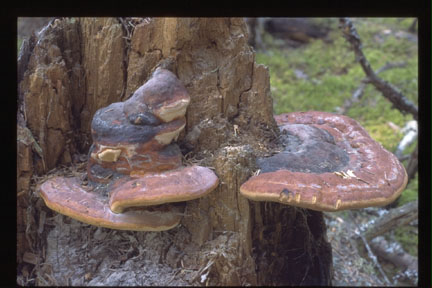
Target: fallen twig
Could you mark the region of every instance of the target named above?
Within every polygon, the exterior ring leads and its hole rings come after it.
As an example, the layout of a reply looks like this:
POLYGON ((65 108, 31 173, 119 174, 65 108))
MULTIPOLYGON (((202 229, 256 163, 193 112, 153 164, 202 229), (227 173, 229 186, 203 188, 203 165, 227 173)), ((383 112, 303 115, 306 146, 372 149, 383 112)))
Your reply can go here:
POLYGON ((410 202, 400 207, 392 209, 386 214, 378 218, 373 225, 369 224, 370 228, 366 230, 365 234, 365 238, 369 241, 376 237, 385 233, 393 229, 407 224, 418 218, 418 200, 410 202))
MULTIPOLYGON (((342 114, 346 114, 353 104, 357 102, 362 98, 364 90, 366 87, 370 82, 369 77, 364 77, 366 78, 362 79, 360 84, 357 89, 353 92, 352 96, 350 99, 346 99, 344 105, 340 109, 339 113, 342 114)), ((375 73, 378 74, 391 69, 396 68, 401 68, 406 66, 406 62, 394 62, 390 63, 387 63, 376 71, 375 73)))
POLYGON ((371 241, 371 247, 377 255, 383 259, 392 263, 396 266, 404 270, 410 270, 415 273, 418 273, 418 261, 417 257, 415 257, 409 254, 403 249, 399 243, 395 242, 390 244, 383 238, 385 237, 380 236, 371 241))
POLYGON ((353 216, 351 211, 349 211, 350 213, 350 217, 357 228, 355 230, 354 228, 354 233, 361 239, 367 251, 369 257, 377 268, 384 279, 384 280, 388 285, 392 285, 392 284, 386 275, 381 266, 377 258, 372 251, 365 237, 361 234, 359 225, 358 224, 353 216))
POLYGON ((367 250, 369 258, 372 260, 387 284, 391 285, 392 284, 389 280, 378 261, 377 258, 372 251, 367 241, 364 236, 360 234, 360 233, 356 228, 355 233, 361 239, 367 250))

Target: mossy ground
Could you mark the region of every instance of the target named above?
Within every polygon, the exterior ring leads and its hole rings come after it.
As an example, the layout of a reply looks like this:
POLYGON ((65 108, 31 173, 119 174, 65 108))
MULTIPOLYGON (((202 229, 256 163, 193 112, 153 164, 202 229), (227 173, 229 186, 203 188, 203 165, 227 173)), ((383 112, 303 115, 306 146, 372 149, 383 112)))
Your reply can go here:
MULTIPOLYGON (((338 19, 319 19, 317 21, 329 25, 331 29, 327 41, 319 40, 313 40, 309 43, 298 48, 283 47, 280 41, 267 34, 263 37, 267 50, 257 52, 256 62, 264 64, 269 67, 272 94, 275 114, 297 111, 317 110, 331 112, 338 112, 338 107, 342 107, 347 99, 351 98, 353 93, 359 86, 365 75, 360 65, 355 59, 354 53, 338 28, 338 19)), ((378 75, 400 89, 405 96, 418 105, 418 48, 414 35, 407 32, 414 20, 413 18, 356 18, 352 19, 363 44, 363 51, 375 71, 389 63, 405 63, 404 67, 389 69, 378 75)), ((387 150, 394 152, 404 135, 391 127, 392 123, 402 128, 408 121, 413 119, 411 115, 404 115, 399 110, 392 108, 392 104, 378 91, 371 85, 367 85, 360 100, 352 105, 345 115, 357 120, 368 131, 372 138, 381 143, 387 150)), ((394 231, 395 238, 413 255, 417 255, 417 236, 406 230, 413 227, 401 227, 394 231)), ((418 198, 418 176, 408 184, 397 204, 402 205, 418 198)), ((404 154, 409 154, 414 150, 416 142, 405 149, 404 154)), ((408 165, 406 160, 403 165, 408 165)))

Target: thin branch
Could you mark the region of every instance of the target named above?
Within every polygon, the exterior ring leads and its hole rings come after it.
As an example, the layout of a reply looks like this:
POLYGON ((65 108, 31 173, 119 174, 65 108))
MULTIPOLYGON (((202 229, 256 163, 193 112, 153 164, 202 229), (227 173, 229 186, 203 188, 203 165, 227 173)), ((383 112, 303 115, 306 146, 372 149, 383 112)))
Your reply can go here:
POLYGON ((372 251, 365 237, 361 234, 361 230, 351 211, 349 211, 349 215, 352 221, 357 228, 354 229, 354 234, 361 239, 367 251, 369 257, 373 262, 388 285, 392 285, 392 284, 386 275, 379 262, 377 258, 372 251))
POLYGON ((351 45, 356 57, 356 61, 360 62, 361 67, 369 80, 375 87, 379 91, 393 104, 393 106, 403 113, 411 113, 416 120, 418 119, 418 108, 413 102, 406 98, 398 88, 378 77, 368 61, 362 50, 362 42, 352 22, 349 18, 339 18, 340 28, 344 37, 351 45))
POLYGON ((402 68, 407 66, 406 62, 389 62, 391 63, 387 63, 376 71, 376 74, 378 74, 386 71, 391 69, 398 68, 402 68))
POLYGON ((378 261, 377 257, 374 254, 367 241, 363 235, 356 229, 355 232, 356 235, 361 238, 361 239, 367 250, 369 258, 373 261, 375 265, 378 269, 380 273, 383 277, 385 281, 388 285, 392 285, 382 268, 378 261))
MULTIPOLYGON (((364 90, 366 87, 370 82, 369 77, 364 77, 366 78, 362 79, 360 84, 357 88, 353 93, 351 99, 347 99, 344 104, 342 108, 341 107, 339 113, 344 114, 346 114, 353 104, 359 101, 363 95, 364 90)), ((375 73, 378 74, 394 68, 402 68, 406 66, 406 62, 390 62, 392 63, 387 63, 376 71, 375 73)))

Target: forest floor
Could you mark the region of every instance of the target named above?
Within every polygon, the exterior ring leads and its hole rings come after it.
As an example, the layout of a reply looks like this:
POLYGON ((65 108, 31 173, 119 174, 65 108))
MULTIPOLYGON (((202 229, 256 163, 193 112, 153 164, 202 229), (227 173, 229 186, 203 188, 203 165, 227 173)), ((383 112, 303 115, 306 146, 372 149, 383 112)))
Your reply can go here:
MULTIPOLYGON (((333 254, 333 268, 334 272, 332 282, 333 286, 409 286, 416 285, 418 278, 405 275, 403 270, 396 267, 391 263, 386 262, 378 257, 376 261, 370 258, 377 256, 373 254, 369 256, 363 244, 357 233, 362 233, 367 228, 367 224, 372 222, 385 212, 385 209, 374 207, 363 211, 360 210, 356 211, 329 213, 324 212, 327 228, 327 233, 328 239, 332 246, 333 254), (380 266, 382 272, 378 269, 377 265, 380 266)), ((418 229, 416 220, 408 225, 413 231, 418 229)), ((391 232, 386 237, 392 240, 391 232)))

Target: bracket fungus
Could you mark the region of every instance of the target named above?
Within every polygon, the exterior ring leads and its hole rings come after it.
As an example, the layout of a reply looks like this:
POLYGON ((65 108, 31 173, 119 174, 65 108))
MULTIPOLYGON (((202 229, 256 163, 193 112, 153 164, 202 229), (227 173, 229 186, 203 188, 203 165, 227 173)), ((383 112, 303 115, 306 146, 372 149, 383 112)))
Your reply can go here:
POLYGON ((93 225, 112 229, 142 231, 158 231, 170 229, 178 225, 180 221, 183 210, 181 206, 175 206, 169 204, 155 207, 151 210, 146 209, 126 211, 125 213, 118 214, 111 211, 104 198, 102 193, 94 193, 89 191, 81 186, 79 179, 75 178, 56 177, 45 182, 41 187, 41 196, 49 208, 60 213, 85 223, 93 225))
POLYGON ((151 173, 139 178, 121 179, 125 181, 118 181, 111 191, 111 195, 109 203, 112 211, 116 213, 122 213, 125 209, 130 207, 156 205, 168 202, 178 202, 191 200, 202 197, 214 189, 218 184, 218 180, 216 176, 210 169, 199 166, 190 166, 192 167, 182 168, 177 170, 173 170, 162 173, 151 173))
POLYGON ((403 166, 393 154, 384 149, 382 145, 373 140, 358 122, 346 116, 324 112, 311 111, 307 112, 295 112, 275 116, 284 144, 284 150, 270 157, 257 159, 257 163, 262 173, 252 177, 240 187, 240 193, 247 198, 257 201, 271 201, 319 211, 334 211, 385 205, 392 202, 401 194, 407 183, 407 175, 403 166))
POLYGON ((209 168, 197 166, 182 167, 182 155, 177 144, 173 143, 184 128, 186 123, 185 115, 190 99, 184 86, 174 74, 167 70, 158 67, 149 80, 142 86, 125 102, 114 103, 97 111, 94 116, 91 127, 93 142, 88 155, 87 174, 91 185, 83 186, 78 178, 53 177, 40 186, 40 194, 48 207, 60 213, 89 224, 113 229, 143 231, 158 231, 170 229, 178 225, 182 217, 185 205, 177 202, 182 202, 202 197, 216 188, 219 182, 218 177, 209 168))
POLYGON ((160 171, 175 169, 180 167, 182 155, 177 145, 169 143, 176 140, 186 123, 185 115, 190 99, 186 89, 173 73, 168 70, 157 68, 150 79, 142 86, 126 101, 114 103, 97 111, 94 116, 91 126, 92 137, 94 142, 90 151, 88 166, 89 177, 92 181, 101 182, 106 182, 106 174, 114 173, 119 174, 127 174, 139 172, 160 171))

